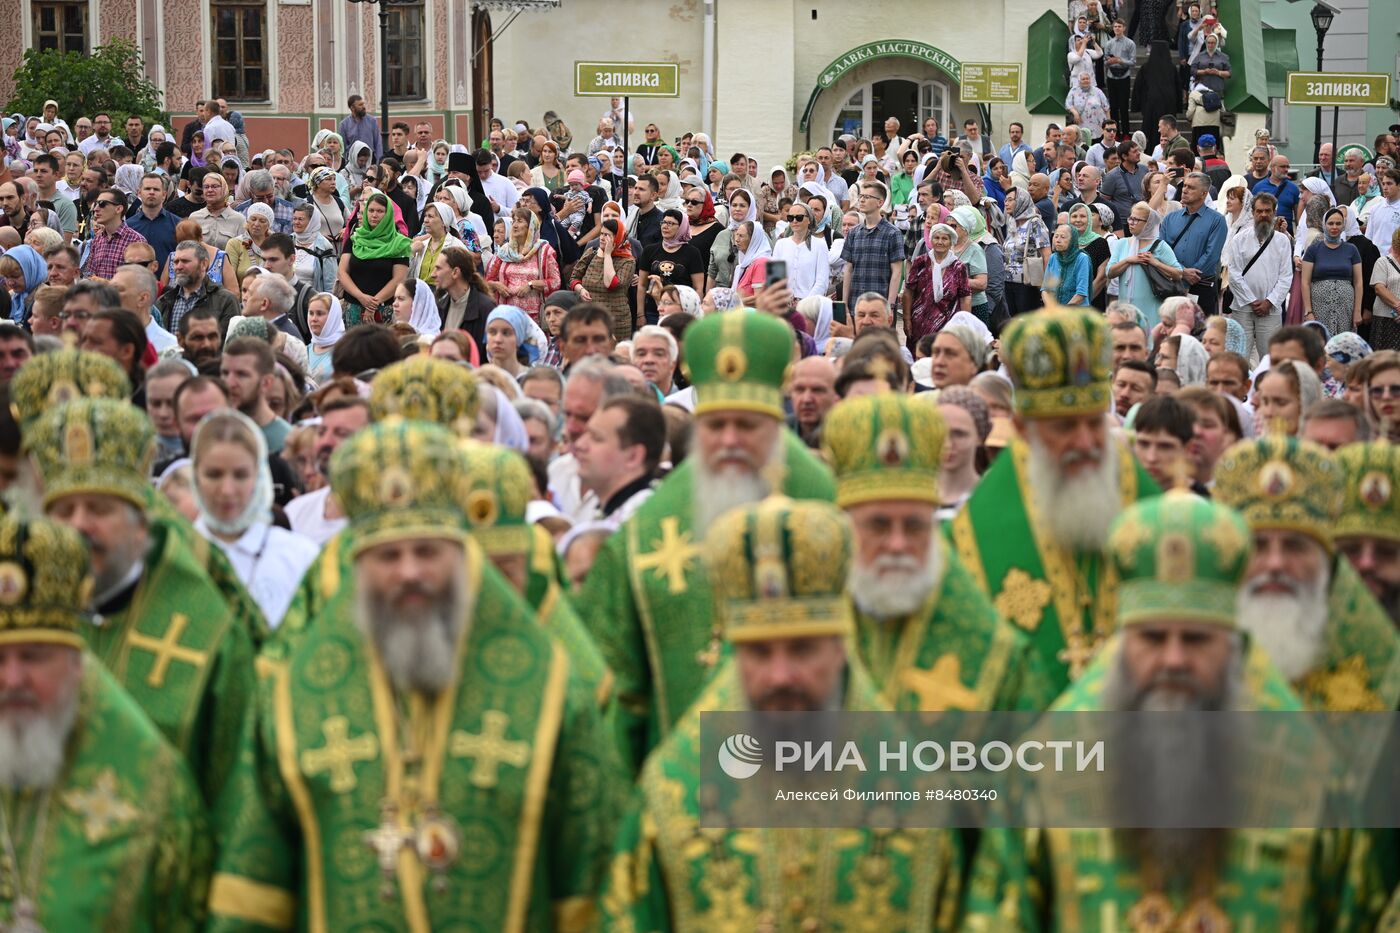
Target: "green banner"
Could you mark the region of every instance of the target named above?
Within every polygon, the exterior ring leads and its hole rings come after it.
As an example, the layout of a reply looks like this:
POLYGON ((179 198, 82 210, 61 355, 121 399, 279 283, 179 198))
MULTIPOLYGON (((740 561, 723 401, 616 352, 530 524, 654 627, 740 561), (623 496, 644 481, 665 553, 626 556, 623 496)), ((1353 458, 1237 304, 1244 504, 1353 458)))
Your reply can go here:
POLYGON ((1018 63, 985 63, 963 62, 961 66, 960 99, 961 103, 1020 103, 1022 99, 1022 65, 1018 63))
POLYGON ((659 62, 589 62, 575 61, 575 96, 634 97, 679 97, 679 71, 677 63, 659 62))
POLYGON ((1388 105, 1390 94, 1390 75, 1383 73, 1352 73, 1290 72, 1287 77, 1287 103, 1291 105, 1384 107, 1388 105))

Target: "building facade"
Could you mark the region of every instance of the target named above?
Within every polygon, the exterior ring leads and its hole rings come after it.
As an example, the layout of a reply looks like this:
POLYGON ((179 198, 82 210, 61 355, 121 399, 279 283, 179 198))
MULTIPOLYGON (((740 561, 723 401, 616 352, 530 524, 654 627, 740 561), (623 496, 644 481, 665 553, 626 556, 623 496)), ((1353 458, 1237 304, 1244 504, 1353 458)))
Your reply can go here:
MULTIPOLYGON (((361 94, 378 114, 381 54, 387 52, 391 119, 426 120, 449 142, 479 142, 490 116, 540 126, 546 111, 555 111, 585 145, 609 101, 573 96, 574 62, 581 60, 664 61, 678 65, 681 91, 677 98, 633 100, 638 129, 654 121, 667 139, 688 130, 708 132, 724 157, 740 147, 767 166, 847 132, 870 135, 892 114, 907 128, 935 115, 946 135, 972 117, 992 127, 999 143, 1006 122, 1021 119, 1033 144, 1051 121, 1063 121, 1067 30, 1061 6, 1049 11, 1043 0, 864 0, 856 6, 839 0, 503 0, 396 0, 389 8, 389 42, 380 50, 377 5, 343 0, 0 0, 0 10, 21 23, 21 42, 0 47, 0 76, 9 76, 26 46, 88 49, 120 35, 138 44, 149 78, 165 89, 177 130, 203 96, 220 95, 242 114, 257 144, 286 145, 303 153, 316 130, 337 124, 350 94, 361 94), (961 101, 964 63, 1017 62, 1023 64, 1021 102, 986 106, 961 101)), ((1221 9, 1236 66, 1225 101, 1240 116, 1235 138, 1242 142, 1269 117, 1270 86, 1260 5, 1282 0, 1222 0, 1221 9)))

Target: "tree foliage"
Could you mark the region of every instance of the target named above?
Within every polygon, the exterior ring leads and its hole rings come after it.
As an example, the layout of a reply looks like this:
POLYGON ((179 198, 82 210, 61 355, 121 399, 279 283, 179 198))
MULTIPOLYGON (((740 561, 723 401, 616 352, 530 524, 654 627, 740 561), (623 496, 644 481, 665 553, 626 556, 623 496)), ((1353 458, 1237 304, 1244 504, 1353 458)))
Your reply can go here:
POLYGON ((114 135, 120 135, 126 117, 133 114, 143 117, 149 127, 154 121, 169 125, 169 114, 163 110, 162 93, 156 85, 146 79, 141 52, 126 39, 115 39, 87 54, 30 48, 25 51, 22 65, 14 73, 14 94, 4 108, 6 113, 20 112, 26 115, 41 115, 44 101, 51 98, 59 102, 59 115, 71 124, 79 116, 107 112, 112 118, 114 135))

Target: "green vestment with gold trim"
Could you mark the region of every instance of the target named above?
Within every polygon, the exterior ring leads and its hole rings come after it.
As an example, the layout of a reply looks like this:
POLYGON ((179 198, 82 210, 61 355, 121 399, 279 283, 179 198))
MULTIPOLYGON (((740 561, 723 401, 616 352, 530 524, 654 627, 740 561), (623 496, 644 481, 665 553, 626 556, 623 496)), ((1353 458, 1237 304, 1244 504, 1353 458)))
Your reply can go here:
MULTIPOLYGON (((77 714, 65 765, 58 782, 49 792, 0 792, 0 799, 29 895, 31 864, 38 866, 36 921, 50 933, 193 931, 201 930, 209 881, 211 841, 201 795, 181 757, 97 659, 88 655, 81 683, 77 714), (41 817, 44 823, 41 856, 36 863, 34 825, 41 817)), ((14 868, 0 852, 0 930, 14 921, 14 868)))
MULTIPOLYGON (((600 901, 604 930, 619 933, 734 933, 808 931, 932 931, 952 929, 957 907, 959 844, 956 834, 943 830, 811 829, 759 829, 709 830, 700 828, 700 711, 746 709, 734 662, 725 660, 693 706, 647 760, 622 829, 600 901)), ((886 709, 858 662, 848 668, 844 708, 851 711, 886 709)))
POLYGON ((141 577, 127 605, 83 631, 92 650, 187 761, 209 805, 213 806, 235 761, 244 717, 254 689, 254 647, 244 620, 239 617, 173 525, 157 520, 148 526, 149 544, 141 577))
MULTIPOLYGON (((963 933, 1122 931, 1187 931, 1224 929, 1205 922, 1211 907, 1228 919, 1230 930, 1278 933, 1373 930, 1382 900, 1375 896, 1381 878, 1366 832, 1307 829, 1254 829, 1229 831, 1221 866, 1205 899, 1179 890, 1149 889, 1134 858, 1124 850, 1122 838, 1111 829, 984 829, 968 887, 963 933)), ((1245 641, 1245 694, 1240 709, 1274 712, 1299 712, 1305 707, 1257 644, 1245 641)), ((1110 639, 1087 670, 1051 708, 1055 712, 1103 711, 1106 675, 1119 656, 1117 637, 1110 639)), ((1179 865, 1165 870, 1188 877, 1194 865, 1179 865)))
MULTIPOLYGON (((634 515, 600 549, 577 605, 617 683, 619 729, 624 760, 634 771, 691 704, 712 673, 722 650, 709 582, 691 526, 694 463, 688 460, 669 475, 634 515)), ((829 469, 792 433, 783 428, 785 455, 783 493, 790 498, 833 501, 835 490, 829 469)))
MULTIPOLYGON (((1039 512, 1042 506, 1031 501, 1027 476, 1029 445, 1019 437, 999 456, 947 530, 965 567, 992 601, 997 613, 1027 632, 1056 693, 1061 692, 1082 671, 1107 636, 1114 630, 1115 589, 1106 578, 1106 568, 1102 553, 1073 553, 1052 543, 1039 512)), ((1118 493, 1123 506, 1158 493, 1158 487, 1127 449, 1110 441, 1110 450, 1118 459, 1118 493)))
POLYGON ((859 657, 879 688, 883 702, 899 710, 942 711, 952 709, 975 711, 1005 710, 1038 711, 1049 705, 1056 695, 1026 635, 999 617, 985 594, 973 580, 952 547, 936 537, 931 545, 942 549, 945 566, 929 600, 916 613, 901 619, 877 620, 856 609, 854 638, 859 657))
POLYGON ((586 929, 616 820, 622 776, 593 692, 572 671, 564 649, 540 628, 526 605, 474 544, 468 547, 466 591, 473 600, 470 623, 458 646, 459 677, 435 697, 397 694, 374 651, 359 634, 342 593, 324 603, 311 624, 275 637, 259 661, 259 684, 234 774, 215 816, 223 844, 210 898, 211 930, 301 930, 522 931, 586 929), (450 824, 456 826, 461 849, 452 854, 450 824))
POLYGON ((1334 561, 1332 581, 1329 592, 1325 658, 1319 666, 1295 683, 1294 687, 1310 708, 1332 712, 1387 712, 1400 710, 1400 634, 1347 558, 1340 557, 1334 561))
POLYGON ((525 599, 535 612, 540 624, 563 645, 578 676, 595 691, 600 706, 607 710, 608 723, 612 724, 615 694, 614 679, 599 649, 563 588, 552 539, 541 526, 532 525, 525 599))

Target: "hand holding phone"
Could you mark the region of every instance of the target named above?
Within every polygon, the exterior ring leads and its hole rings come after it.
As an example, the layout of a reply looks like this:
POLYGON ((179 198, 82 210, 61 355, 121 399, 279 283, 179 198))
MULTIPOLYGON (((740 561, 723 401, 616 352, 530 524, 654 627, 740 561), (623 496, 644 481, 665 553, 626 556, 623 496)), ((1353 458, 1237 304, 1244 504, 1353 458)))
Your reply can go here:
POLYGON ((765 271, 764 287, 766 288, 787 279, 787 265, 785 261, 773 260, 770 259, 767 263, 765 271))

